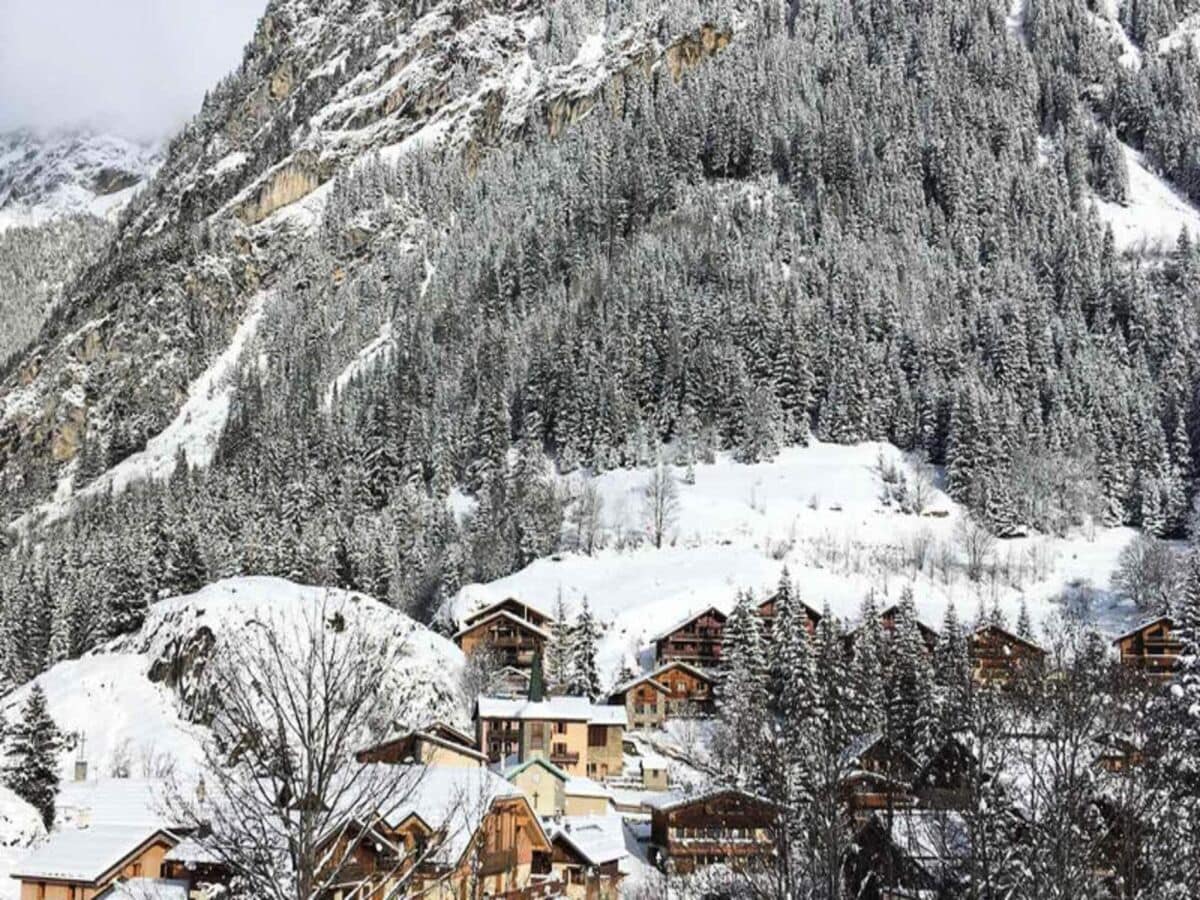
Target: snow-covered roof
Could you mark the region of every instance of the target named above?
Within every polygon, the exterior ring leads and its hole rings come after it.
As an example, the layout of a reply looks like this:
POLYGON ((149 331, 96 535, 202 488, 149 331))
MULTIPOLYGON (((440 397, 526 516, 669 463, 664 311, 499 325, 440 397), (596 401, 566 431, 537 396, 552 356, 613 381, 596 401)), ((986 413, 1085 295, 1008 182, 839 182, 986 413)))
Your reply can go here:
POLYGON ((598 725, 623 726, 628 726, 627 709, 622 705, 593 705, 589 723, 598 725))
POLYGON ((595 815, 591 816, 564 816, 547 827, 552 840, 568 843, 587 863, 597 866, 623 858, 629 853, 626 847, 623 819, 618 815, 595 815))
POLYGON ((456 639, 483 626, 488 624, 495 620, 504 619, 519 627, 532 632, 548 640, 551 636, 548 631, 529 621, 504 610, 499 610, 483 618, 474 621, 463 627, 454 635, 456 639))
POLYGON ((476 703, 477 717, 487 719, 550 721, 584 721, 596 724, 617 725, 627 725, 627 714, 624 706, 594 705, 588 697, 566 696, 551 697, 541 701, 533 701, 523 698, 512 699, 480 696, 476 703))
POLYGON ((98 895, 96 900, 189 900, 189 887, 187 881, 182 881, 152 878, 137 877, 114 883, 98 895))
POLYGON ((186 864, 218 864, 223 861, 220 856, 197 840, 189 837, 183 839, 164 856, 164 861, 178 862, 186 864))
POLYGON ((993 633, 1001 636, 1012 642, 1021 644, 1042 655, 1046 654, 1046 650, 1033 641, 1022 637, 1000 626, 993 623, 989 623, 975 630, 973 636, 979 636, 989 633, 993 633))
POLYGON ((476 624, 490 613, 501 608, 510 603, 514 603, 548 620, 554 618, 546 612, 533 604, 526 602, 515 597, 510 596, 486 605, 464 615, 460 621, 465 625, 469 623, 476 624))
POLYGON ((577 797, 587 797, 611 799, 608 789, 601 784, 591 779, 584 777, 569 777, 564 786, 565 794, 577 797))
POLYGON ((687 794, 675 791, 661 793, 653 797, 645 798, 642 802, 644 806, 653 810, 664 811, 669 811, 722 796, 733 795, 756 803, 774 807, 774 803, 768 799, 736 788, 714 788, 703 792, 694 794, 687 794))
POLYGON ((949 864, 952 860, 967 858, 970 850, 969 831, 963 818, 958 812, 938 810, 907 810, 893 816, 891 823, 891 838, 896 847, 915 859, 949 864))
POLYGON ((640 765, 643 770, 647 769, 654 770, 663 770, 668 768, 669 761, 666 757, 656 753, 650 752, 645 752, 640 757, 640 765))
POLYGON ((695 620, 709 613, 714 613, 724 620, 728 619, 728 614, 719 609, 715 605, 711 605, 695 613, 690 614, 683 618, 675 621, 671 626, 651 637, 649 641, 653 643, 668 637, 676 631, 695 620))
POLYGON ((648 682, 664 692, 669 691, 668 687, 659 680, 662 674, 673 669, 681 669, 709 683, 715 683, 715 677, 696 666, 682 660, 672 660, 667 662, 650 672, 639 675, 617 686, 611 691, 610 696, 625 692, 639 684, 648 682))
POLYGON ((165 783, 162 779, 127 779, 103 777, 84 781, 69 781, 62 784, 56 802, 58 826, 100 826, 107 825, 169 827, 164 807, 165 783))
POLYGON ((395 736, 357 751, 357 756, 361 759, 366 755, 381 751, 395 744, 406 741, 423 742, 483 761, 487 760, 487 756, 476 748, 457 740, 448 739, 432 731, 418 730, 395 736))
POLYGON ((27 879, 48 879, 92 883, 124 861, 141 847, 157 838, 174 845, 175 839, 157 827, 103 825, 95 827, 70 829, 54 832, 13 868, 12 877, 27 879))

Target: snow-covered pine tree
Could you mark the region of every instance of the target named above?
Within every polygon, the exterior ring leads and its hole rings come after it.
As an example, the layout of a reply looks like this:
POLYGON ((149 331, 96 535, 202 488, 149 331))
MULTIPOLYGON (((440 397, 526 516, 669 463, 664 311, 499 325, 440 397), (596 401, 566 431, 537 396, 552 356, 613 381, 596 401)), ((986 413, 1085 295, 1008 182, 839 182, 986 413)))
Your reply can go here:
POLYGON ((935 714, 932 695, 933 677, 928 652, 917 623, 917 617, 911 586, 905 585, 897 610, 891 649, 890 677, 892 689, 888 714, 888 731, 892 739, 918 756, 930 748, 935 732, 935 714))
POLYGON ((571 693, 577 695, 586 695, 594 700, 600 696, 601 690, 596 662, 597 645, 603 633, 600 625, 592 613, 587 598, 584 597, 582 607, 571 633, 571 693))
POLYGON ((956 606, 952 600, 947 604, 933 658, 933 671, 937 692, 938 727, 939 737, 950 735, 965 727, 970 720, 971 672, 967 639, 958 618, 956 606))
POLYGON ((864 733, 883 730, 886 724, 887 700, 884 666, 884 652, 885 640, 877 602, 873 591, 867 594, 861 605, 859 624, 853 634, 853 644, 851 664, 851 678, 853 730, 864 733))
POLYGON ((548 691, 552 694, 563 694, 568 692, 574 680, 573 657, 573 630, 567 619, 565 602, 560 588, 556 598, 550 637, 545 646, 544 663, 545 678, 548 691))
POLYGON ((55 817, 55 802, 59 787, 58 754, 62 748, 63 740, 61 733, 49 713, 46 697, 40 685, 35 682, 22 709, 20 720, 9 728, 7 745, 8 761, 4 768, 4 782, 8 787, 38 810, 46 826, 51 827, 55 817))
POLYGON ((723 769, 735 784, 748 785, 756 770, 756 755, 763 742, 767 713, 767 663, 761 638, 759 614, 751 592, 739 592, 737 600, 724 628, 723 663, 724 668, 718 688, 717 705, 724 731, 721 752, 723 769))

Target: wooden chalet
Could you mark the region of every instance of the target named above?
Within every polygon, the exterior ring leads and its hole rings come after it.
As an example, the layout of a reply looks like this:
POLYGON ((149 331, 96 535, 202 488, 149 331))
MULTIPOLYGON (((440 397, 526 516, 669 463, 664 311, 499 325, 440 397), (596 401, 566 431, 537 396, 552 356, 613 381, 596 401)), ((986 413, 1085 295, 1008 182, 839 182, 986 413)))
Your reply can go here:
POLYGON ((666 663, 655 670, 617 687, 609 698, 609 703, 625 706, 631 726, 641 728, 659 726, 668 719, 705 717, 714 714, 716 677, 689 663, 676 660, 666 663))
POLYGON ((669 795, 646 802, 651 812, 650 861, 663 870, 686 874, 704 866, 722 864, 736 871, 753 868, 774 853, 774 833, 778 815, 778 808, 767 800, 736 789, 719 789, 692 797, 669 795))
POLYGON ((1145 760, 1145 751, 1139 743, 1125 736, 1107 733, 1096 737, 1097 752, 1094 761, 1096 766, 1114 774, 1128 771, 1142 764, 1145 760))
POLYGON ((859 828, 844 867, 845 879, 856 899, 867 900, 908 900, 961 896, 963 882, 962 865, 970 853, 969 830, 959 813, 931 810, 906 810, 891 815, 875 813, 859 828))
POLYGON ((906 808, 915 805, 912 784, 918 769, 917 762, 909 753, 886 736, 876 732, 859 735, 840 753, 839 766, 842 773, 839 792, 843 802, 852 813, 861 815, 874 810, 906 808))
POLYGON ((355 759, 360 763, 409 764, 413 763, 436 766, 476 767, 486 765, 488 758, 476 746, 472 738, 444 723, 436 722, 424 729, 415 730, 359 751, 355 759))
MULTIPOLYGON (((758 605, 757 611, 764 631, 769 634, 774 622, 777 612, 777 595, 772 595, 758 605)), ((792 598, 801 604, 805 612, 806 626, 810 636, 815 634, 816 629, 822 618, 822 614, 808 604, 797 598, 792 598)))
POLYGON ((147 826, 103 825, 86 828, 66 828, 53 832, 13 867, 11 877, 20 881, 20 900, 92 900, 118 881, 130 879, 157 880, 161 878, 164 858, 180 839, 164 829, 147 826))
POLYGON ((701 666, 716 667, 722 662, 723 632, 728 616, 715 607, 710 607, 674 626, 653 639, 657 663, 661 665, 671 661, 681 661, 701 666))
POLYGON ((553 620, 551 616, 536 607, 512 597, 505 599, 474 611, 463 618, 460 623, 460 627, 469 627, 499 612, 503 612, 541 628, 549 630, 553 625, 553 620))
POLYGON ((454 636, 454 642, 468 655, 481 648, 485 648, 494 654, 503 665, 521 669, 531 669, 535 655, 543 651, 551 633, 531 619, 517 615, 507 609, 498 609, 481 616, 473 616, 454 636))
POLYGON ((670 691, 668 687, 659 681, 650 673, 630 680, 618 686, 609 696, 608 703, 625 706, 630 727, 641 729, 658 727, 667 719, 667 707, 670 691))
POLYGON ((352 817, 322 840, 321 847, 333 857, 351 861, 325 893, 326 899, 382 900, 395 896, 419 896, 433 900, 454 900, 466 896, 506 897, 515 900, 561 895, 546 888, 552 881, 550 840, 527 798, 503 779, 486 769, 428 768, 417 779, 411 795, 394 813, 365 823, 352 817))
POLYGON ((930 809, 964 809, 969 806, 979 777, 979 763, 974 754, 963 741, 953 735, 942 742, 929 759, 916 774, 913 781, 913 792, 920 807, 930 809))
POLYGON ((531 678, 529 670, 511 666, 504 666, 492 673, 489 679, 487 692, 489 696, 515 698, 528 696, 531 678))
MULTIPOLYGON (((895 604, 883 610, 879 615, 880 625, 885 637, 893 635, 898 621, 899 604, 895 604)), ((940 636, 938 631, 918 619, 916 623, 918 631, 927 650, 931 655, 934 651, 940 636)), ((847 632, 844 637, 846 650, 852 652, 855 638, 862 626, 859 625, 847 632)))
POLYGON ((1172 677, 1182 650, 1182 643, 1170 616, 1160 616, 1138 626, 1115 639, 1113 643, 1118 649, 1122 665, 1142 673, 1155 680, 1167 680, 1172 677))
POLYGON ((970 637, 969 646, 973 678, 977 684, 1003 687, 1010 686, 1021 671, 1039 670, 1045 663, 1046 651, 1035 643, 993 624, 979 627, 970 637))

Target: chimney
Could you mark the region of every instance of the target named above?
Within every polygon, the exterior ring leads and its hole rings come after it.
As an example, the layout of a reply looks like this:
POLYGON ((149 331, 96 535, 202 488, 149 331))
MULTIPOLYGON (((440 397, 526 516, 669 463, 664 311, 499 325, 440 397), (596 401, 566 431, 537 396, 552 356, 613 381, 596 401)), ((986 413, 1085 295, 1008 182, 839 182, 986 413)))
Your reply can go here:
POLYGON ((79 758, 74 762, 74 781, 78 783, 86 782, 88 774, 88 764, 86 759, 79 758))
POLYGON ((206 786, 202 775, 198 781, 196 788, 196 799, 199 804, 203 804, 206 799, 206 786))

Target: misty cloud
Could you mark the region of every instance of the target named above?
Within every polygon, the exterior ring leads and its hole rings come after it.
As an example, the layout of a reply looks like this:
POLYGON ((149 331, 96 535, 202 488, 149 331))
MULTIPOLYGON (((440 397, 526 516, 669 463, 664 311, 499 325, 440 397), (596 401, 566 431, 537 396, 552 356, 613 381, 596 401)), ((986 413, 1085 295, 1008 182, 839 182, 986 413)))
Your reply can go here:
POLYGON ((102 129, 137 141, 166 137, 197 112, 206 90, 237 65, 268 0, 0 0, 0 131, 19 128, 47 131, 85 126, 102 129))

